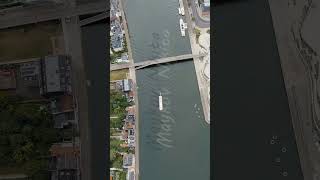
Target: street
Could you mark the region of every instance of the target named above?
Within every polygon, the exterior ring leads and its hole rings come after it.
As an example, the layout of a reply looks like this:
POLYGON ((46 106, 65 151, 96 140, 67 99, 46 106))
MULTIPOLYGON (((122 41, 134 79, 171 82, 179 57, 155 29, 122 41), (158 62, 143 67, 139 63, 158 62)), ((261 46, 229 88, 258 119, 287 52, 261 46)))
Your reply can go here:
MULTIPOLYGON (((203 28, 210 28, 210 19, 209 21, 205 20, 204 19, 200 17, 199 13, 197 11, 197 6, 196 8, 197 4, 196 5, 195 0, 188 0, 191 1, 191 6, 193 17, 195 18, 195 22, 198 27, 203 28)), ((188 9, 189 8, 185 8, 187 12, 188 9)))

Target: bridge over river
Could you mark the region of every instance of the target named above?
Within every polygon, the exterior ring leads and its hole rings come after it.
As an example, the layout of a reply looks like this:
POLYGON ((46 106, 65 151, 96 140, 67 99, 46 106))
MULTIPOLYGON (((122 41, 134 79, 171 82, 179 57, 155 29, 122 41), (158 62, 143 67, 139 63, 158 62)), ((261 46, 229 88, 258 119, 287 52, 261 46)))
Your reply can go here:
MULTIPOLYGON (((185 55, 181 55, 170 57, 168 57, 151 60, 147 60, 142 62, 132 63, 114 64, 111 65, 110 69, 111 71, 116 70, 124 69, 132 67, 135 67, 136 70, 149 66, 153 65, 166 63, 178 61, 184 61, 189 60, 193 58, 197 58, 205 56, 207 54, 200 54, 196 55, 190 54, 183 54, 185 55)), ((129 62, 134 62, 131 60, 129 60, 129 62)))

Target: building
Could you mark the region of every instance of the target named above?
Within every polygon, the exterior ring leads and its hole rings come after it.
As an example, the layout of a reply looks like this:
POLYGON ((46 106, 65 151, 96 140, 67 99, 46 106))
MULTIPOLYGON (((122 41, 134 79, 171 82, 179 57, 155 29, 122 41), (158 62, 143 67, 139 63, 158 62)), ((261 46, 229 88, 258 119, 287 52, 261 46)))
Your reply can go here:
POLYGON ((56 128, 61 129, 70 124, 71 124, 75 123, 74 110, 73 100, 73 96, 69 95, 62 95, 51 99, 51 100, 49 104, 49 108, 53 118, 54 122, 54 128, 56 128))
POLYGON ((133 166, 134 159, 134 155, 132 154, 124 154, 123 157, 123 168, 127 168, 125 169, 130 168, 133 166))
POLYGON ((122 53, 121 57, 116 59, 116 61, 114 62, 119 63, 128 63, 129 61, 128 53, 122 53))
POLYGON ((135 113, 135 106, 128 106, 130 107, 126 107, 127 116, 128 115, 134 115, 135 113))
POLYGON ((128 100, 129 102, 133 102, 134 100, 134 91, 129 91, 128 96, 128 100))
POLYGON ((126 110, 127 114, 126 115, 126 119, 124 120, 125 122, 125 126, 123 126, 127 128, 125 129, 130 129, 127 124, 129 124, 133 127, 131 128, 134 128, 135 122, 135 106, 129 106, 131 107, 127 107, 126 110))
POLYGON ((60 95, 62 96, 57 96, 51 99, 50 106, 50 110, 52 114, 58 114, 66 112, 72 112, 74 110, 73 97, 72 95, 60 95))
POLYGON ((128 147, 130 148, 134 148, 135 146, 135 136, 133 135, 128 135, 127 144, 128 142, 128 147))
POLYGON ((200 7, 202 16, 210 17, 210 0, 202 0, 204 1, 200 3, 200 7))
POLYGON ((122 80, 117 80, 115 81, 111 81, 110 84, 110 90, 121 91, 122 91, 123 87, 123 85, 122 80))
POLYGON ((40 69, 40 65, 39 61, 31 61, 33 62, 20 63, 19 66, 20 77, 25 80, 38 80, 37 77, 39 75, 40 69))
POLYGON ((134 169, 130 169, 127 173, 127 175, 126 179, 129 180, 134 180, 135 178, 135 173, 134 169))
POLYGON ((129 137, 134 136, 134 123, 130 122, 129 122, 125 120, 121 135, 120 139, 123 140, 127 141, 129 137))
POLYGON ((51 180, 79 180, 80 173, 79 169, 80 155, 80 151, 79 146, 74 144, 70 142, 65 142, 63 143, 57 143, 52 145, 50 149, 51 157, 49 164, 49 171, 51 171, 51 180))
POLYGON ((71 85, 71 67, 70 60, 66 57, 68 56, 57 55, 59 56, 47 56, 43 59, 41 61, 41 68, 40 89, 40 94, 42 95, 63 94, 70 94, 72 90, 71 85))
POLYGON ((74 112, 65 112, 67 113, 54 114, 53 116, 54 124, 54 128, 61 129, 62 129, 67 126, 74 123, 75 121, 74 112))
POLYGON ((112 20, 110 25, 111 29, 111 46, 114 51, 117 52, 124 50, 124 32, 122 28, 121 24, 119 20, 115 19, 113 22, 112 20))
POLYGON ((123 79, 122 81, 123 87, 123 91, 126 92, 132 91, 132 83, 131 79, 123 79))
POLYGON ((0 90, 9 90, 16 89, 16 78, 15 71, 12 69, 8 70, 0 70, 0 90))

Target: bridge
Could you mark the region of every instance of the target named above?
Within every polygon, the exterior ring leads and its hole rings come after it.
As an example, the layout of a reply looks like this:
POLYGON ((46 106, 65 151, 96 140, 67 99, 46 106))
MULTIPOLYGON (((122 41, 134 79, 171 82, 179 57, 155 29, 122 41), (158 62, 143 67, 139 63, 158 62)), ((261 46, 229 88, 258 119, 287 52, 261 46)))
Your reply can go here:
MULTIPOLYGON (((170 62, 183 61, 189 60, 193 58, 197 58, 205 56, 207 54, 200 54, 196 55, 190 54, 186 54, 177 56, 169 57, 168 57, 151 60, 147 60, 142 62, 133 63, 116 64, 112 64, 110 68, 111 71, 123 69, 134 67, 136 70, 147 67, 152 65, 168 63, 170 62)), ((132 60, 129 61, 132 62, 132 60)))
POLYGON ((106 19, 109 15, 109 13, 104 12, 102 13, 101 13, 92 17, 90 17, 80 21, 79 24, 80 26, 84 26, 91 23, 102 20, 102 19, 106 19))
MULTIPOLYGON (((15 11, 11 11, 0 15, 0 29, 36 23, 46 21, 65 18, 68 17, 89 14, 104 12, 108 15, 110 11, 106 11, 108 10, 110 5, 105 1, 100 1, 102 2, 97 2, 82 4, 75 6, 70 5, 66 4, 53 6, 52 4, 37 6, 35 5, 21 8, 15 11)), ((87 21, 83 21, 84 24, 87 21)), ((94 19, 92 17, 91 21, 94 19)))

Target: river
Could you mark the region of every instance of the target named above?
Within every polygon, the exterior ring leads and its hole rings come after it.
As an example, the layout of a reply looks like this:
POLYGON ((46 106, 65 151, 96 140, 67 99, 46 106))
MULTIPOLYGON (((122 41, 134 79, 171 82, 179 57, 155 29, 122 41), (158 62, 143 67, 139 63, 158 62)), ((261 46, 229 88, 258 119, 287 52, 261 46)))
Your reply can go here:
MULTIPOLYGON (((205 180, 209 180, 210 170, 210 149, 209 142, 210 136, 209 125, 205 122, 203 114, 198 86, 193 61, 189 61, 155 66, 142 69, 136 71, 139 103, 139 123, 140 137, 139 152, 140 180, 183 180, 192 180, 196 179, 205 180), (158 97, 161 91, 163 98, 164 111, 159 111, 158 104, 158 97)), ((179 27, 178 0, 125 0, 123 3, 127 18, 133 57, 135 62, 145 61, 145 60, 191 53, 190 44, 187 33, 185 37, 181 37, 179 27)))
POLYGON ((215 104, 213 116, 215 120, 213 136, 215 154, 213 155, 214 179, 219 179, 278 180, 286 179, 295 180, 302 180, 303 178, 295 139, 284 81, 268 2, 267 0, 240 0, 231 2, 215 7, 215 16, 214 20, 216 36, 214 40, 215 50, 213 71, 216 75, 214 83, 215 104))
POLYGON ((107 54, 106 41, 107 37, 106 26, 109 25, 105 22, 96 23, 88 25, 81 28, 82 32, 82 43, 86 78, 91 81, 87 89, 88 99, 89 125, 88 135, 91 146, 88 148, 92 149, 88 152, 91 160, 91 164, 88 164, 88 168, 92 168, 87 172, 91 172, 90 179, 107 179, 107 171, 104 167, 108 167, 108 154, 107 152, 109 137, 108 138, 109 130, 107 124, 109 106, 108 97, 108 67, 106 64, 107 54))

